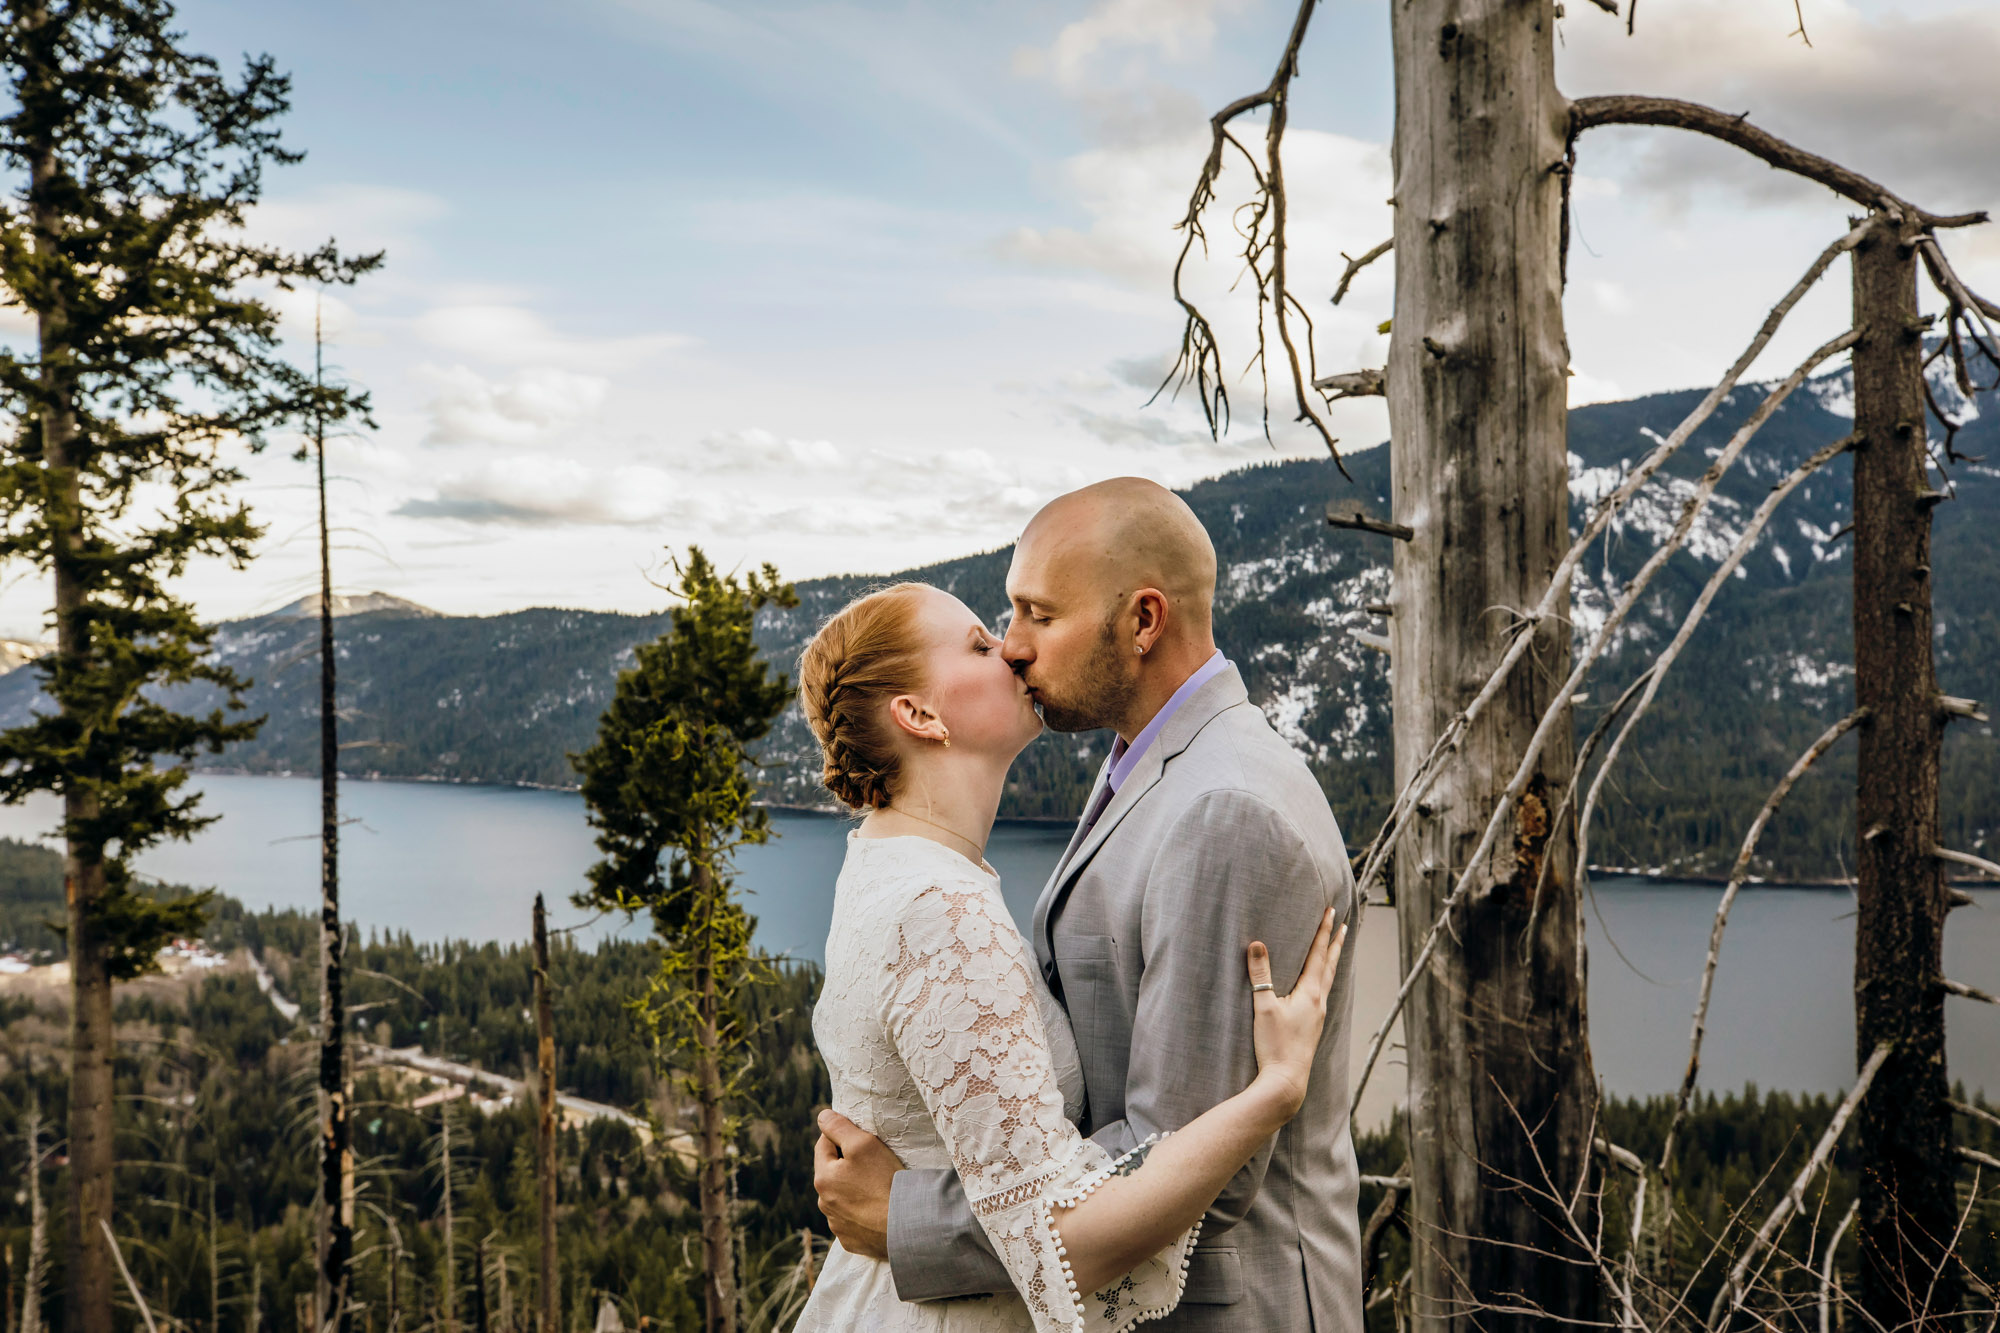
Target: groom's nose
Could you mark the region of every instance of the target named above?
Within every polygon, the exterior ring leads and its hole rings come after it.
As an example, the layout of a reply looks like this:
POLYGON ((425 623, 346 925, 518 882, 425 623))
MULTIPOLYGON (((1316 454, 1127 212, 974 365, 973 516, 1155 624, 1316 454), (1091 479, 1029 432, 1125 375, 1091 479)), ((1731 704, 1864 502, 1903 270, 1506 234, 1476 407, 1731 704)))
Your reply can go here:
POLYGON ((1024 673, 1027 665, 1034 660, 1035 655, 1026 635, 1022 630, 1019 616, 1009 626, 1001 645, 1001 653, 1003 658, 1018 675, 1024 673))

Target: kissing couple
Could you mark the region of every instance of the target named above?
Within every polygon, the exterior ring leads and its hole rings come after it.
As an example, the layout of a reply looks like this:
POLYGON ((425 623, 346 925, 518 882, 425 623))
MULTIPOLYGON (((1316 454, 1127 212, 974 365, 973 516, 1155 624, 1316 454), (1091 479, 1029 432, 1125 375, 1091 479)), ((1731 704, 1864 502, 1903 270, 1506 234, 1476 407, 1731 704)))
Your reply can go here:
POLYGON ((982 1333, 1125 1328, 1156 1318, 1173 1330, 1360 1332, 1358 1174, 1347 1120, 1350 969, 1341 949, 1356 902, 1343 839, 1316 779, 1269 725, 1212 639, 1215 551, 1196 516, 1180 498, 1150 481, 1126 477, 1064 495, 1037 513, 1016 544, 1006 582, 1012 616, 1003 639, 949 592, 911 582, 866 595, 832 616, 801 655, 800 690, 831 792, 863 817, 847 838, 812 1029, 833 1085, 814 1160, 818 1196, 837 1241, 795 1329, 982 1333), (1046 726, 1066 733, 1109 727, 1117 735, 1082 817, 1022 936, 983 853, 1014 759, 1046 726))

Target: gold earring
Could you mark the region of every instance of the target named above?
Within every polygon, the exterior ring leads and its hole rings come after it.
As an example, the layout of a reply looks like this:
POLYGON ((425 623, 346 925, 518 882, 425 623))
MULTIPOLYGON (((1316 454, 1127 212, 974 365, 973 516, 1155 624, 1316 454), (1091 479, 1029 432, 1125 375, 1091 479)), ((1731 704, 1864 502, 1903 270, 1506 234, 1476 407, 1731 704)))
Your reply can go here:
POLYGON ((941 737, 943 748, 950 748, 950 743, 948 731, 941 737))

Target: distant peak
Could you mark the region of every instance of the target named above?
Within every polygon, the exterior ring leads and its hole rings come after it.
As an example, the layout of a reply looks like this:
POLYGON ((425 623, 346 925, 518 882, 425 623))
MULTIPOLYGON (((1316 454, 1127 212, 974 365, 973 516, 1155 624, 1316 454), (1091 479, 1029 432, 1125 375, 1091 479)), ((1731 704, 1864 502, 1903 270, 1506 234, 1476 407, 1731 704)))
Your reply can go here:
MULTIPOLYGON (((436 617, 443 614, 406 599, 378 591, 350 595, 334 594, 332 601, 334 617, 339 617, 378 612, 397 612, 418 617, 436 617)), ((270 614, 275 618, 305 618, 317 616, 321 608, 320 594, 312 593, 270 614)))

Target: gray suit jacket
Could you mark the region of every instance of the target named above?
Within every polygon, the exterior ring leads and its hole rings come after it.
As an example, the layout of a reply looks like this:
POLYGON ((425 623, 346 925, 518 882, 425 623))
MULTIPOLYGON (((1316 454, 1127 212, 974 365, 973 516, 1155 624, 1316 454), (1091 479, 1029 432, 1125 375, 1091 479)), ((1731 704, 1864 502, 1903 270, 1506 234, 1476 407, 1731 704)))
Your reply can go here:
MULTIPOLYGON (((1253 938, 1266 941, 1281 991, 1294 985, 1320 914, 1330 905, 1351 920, 1354 883, 1341 836, 1319 786, 1300 758, 1273 732, 1232 668, 1206 683, 1173 716, 1091 831, 1079 830, 1036 906, 1031 934, 1038 961, 1071 1015, 1089 1096, 1083 1130, 1115 1155, 1157 1132, 1177 1129, 1247 1085, 1256 1070, 1244 950, 1253 938)), ((1160 1323, 1161 1330, 1316 1330, 1320 1333, 1361 1333, 1358 1178, 1347 1117, 1351 963, 1342 957, 1317 1064, 1302 1112, 1228 1185, 1206 1217, 1179 1308, 1160 1323)), ((1007 1290, 1008 1283, 950 1170, 898 1172, 891 1193, 889 1248, 893 1280, 902 1299, 922 1301, 1007 1290)))

